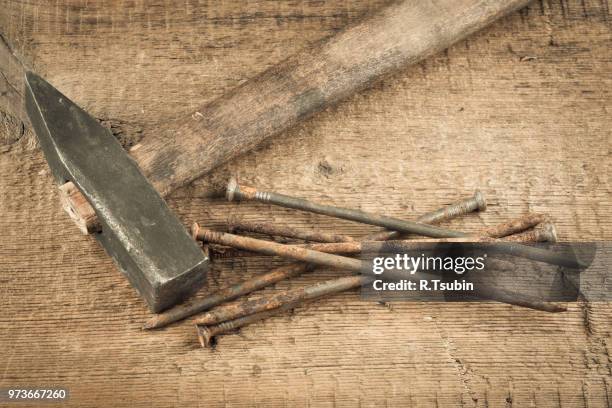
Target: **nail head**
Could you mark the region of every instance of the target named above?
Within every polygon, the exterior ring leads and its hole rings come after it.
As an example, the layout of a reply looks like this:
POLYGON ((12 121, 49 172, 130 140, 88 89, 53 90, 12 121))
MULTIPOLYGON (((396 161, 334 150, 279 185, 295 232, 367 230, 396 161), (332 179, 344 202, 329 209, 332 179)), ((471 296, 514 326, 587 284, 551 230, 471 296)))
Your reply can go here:
POLYGON ((198 223, 196 222, 194 222, 191 227, 191 235, 193 239, 197 241, 198 240, 198 236, 200 229, 200 227, 198 223))
POLYGON ((553 223, 549 222, 545 222, 541 224, 541 229, 543 233, 549 242, 557 242, 558 238, 556 228, 553 223))
POLYGON ((211 347, 212 342, 213 338, 212 334, 208 328, 196 325, 196 328, 198 336, 199 341, 202 348, 207 348, 211 347))

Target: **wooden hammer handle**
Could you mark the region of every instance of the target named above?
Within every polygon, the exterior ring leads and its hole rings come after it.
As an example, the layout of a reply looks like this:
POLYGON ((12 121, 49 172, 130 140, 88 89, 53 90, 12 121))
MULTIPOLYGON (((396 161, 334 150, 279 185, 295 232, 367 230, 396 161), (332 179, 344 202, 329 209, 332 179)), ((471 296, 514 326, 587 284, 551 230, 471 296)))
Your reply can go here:
POLYGON ((371 17, 281 62, 182 120, 168 123, 157 129, 156 134, 147 135, 129 151, 144 173, 163 196, 203 175, 221 164, 252 149, 268 138, 280 133, 301 121, 370 85, 377 79, 444 49, 502 16, 527 4, 530 0, 405 0, 390 5, 371 17))

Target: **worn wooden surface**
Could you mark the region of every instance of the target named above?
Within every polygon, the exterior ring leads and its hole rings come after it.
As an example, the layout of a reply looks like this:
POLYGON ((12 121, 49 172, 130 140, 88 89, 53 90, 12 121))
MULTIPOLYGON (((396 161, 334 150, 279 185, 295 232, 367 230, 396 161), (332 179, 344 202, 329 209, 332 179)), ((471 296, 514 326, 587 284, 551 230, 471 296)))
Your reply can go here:
POLYGON ((415 0, 406 0, 396 2, 338 33, 291 56, 193 113, 192 117, 177 123, 169 122, 167 127, 152 135, 148 136, 130 150, 143 172, 163 195, 196 179, 229 160, 260 145, 270 137, 284 132, 317 113, 374 84, 378 79, 445 49, 503 16, 524 6, 528 0, 440 0, 434 3, 415 0))
MULTIPOLYGON (((359 22, 348 26, 335 35, 328 36, 297 53, 292 53, 286 58, 216 99, 205 104, 184 117, 163 123, 152 132, 145 133, 143 139, 128 150, 144 174, 163 197, 197 179, 233 159, 260 146, 266 140, 281 133, 290 134, 287 130, 356 93, 371 86, 377 81, 443 50, 485 27, 492 22, 525 6, 529 0, 440 0, 434 3, 417 0, 401 0, 374 12, 359 22)), ((79 201, 86 206, 73 205, 83 222, 95 211, 82 196, 79 201)))
MULTIPOLYGON (((156 332, 139 331, 148 314, 144 305, 93 239, 81 236, 62 210, 49 171, 29 131, 12 114, 20 115, 3 99, 0 150, 0 386, 62 385, 71 388, 71 406, 248 406, 252 405, 373 406, 609 406, 612 399, 611 339, 612 308, 609 303, 576 303, 566 313, 552 315, 495 303, 473 304, 396 303, 385 306, 360 301, 357 293, 348 293, 241 330, 241 334, 222 337, 215 351, 199 349, 192 325, 184 323, 156 332)), ((375 230, 357 224, 249 203, 236 205, 209 196, 216 183, 235 173, 246 182, 324 202, 409 218, 481 189, 490 198, 488 211, 448 224, 469 232, 530 211, 550 213, 563 240, 608 240, 612 239, 611 161, 612 18, 607 0, 539 1, 422 64, 408 69, 293 130, 287 139, 249 154, 174 194, 169 201, 187 225, 194 221, 219 228, 230 215, 242 215, 251 220, 289 222, 358 236, 375 230)), ((382 5, 386 1, 242 1, 206 2, 58 1, 49 6, 44 1, 0 1, 0 34, 12 44, 17 55, 78 103, 109 125, 127 146, 136 142, 141 131, 195 109, 205 98, 212 99, 309 43, 316 41, 382 5)), ((251 276, 282 262, 261 257, 217 261, 209 283, 210 289, 251 276)), ((322 270, 297 280, 280 284, 267 293, 342 274, 322 270)))

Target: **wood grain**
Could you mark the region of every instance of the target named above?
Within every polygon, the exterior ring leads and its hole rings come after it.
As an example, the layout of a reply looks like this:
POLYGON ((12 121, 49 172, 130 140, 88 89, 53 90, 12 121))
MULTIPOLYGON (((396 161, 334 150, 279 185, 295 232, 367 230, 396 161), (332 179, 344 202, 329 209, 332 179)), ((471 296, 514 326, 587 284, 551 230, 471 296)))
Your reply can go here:
MULTIPOLYGON (((164 196, 202 176, 224 163, 259 146, 262 142, 287 130, 304 120, 375 83, 383 77, 422 60, 488 25, 497 19, 527 4, 528 0, 444 0, 433 3, 414 0, 403 0, 396 2, 334 35, 317 43, 269 68, 186 117, 164 123, 130 148, 130 153, 144 174, 157 190, 164 196)), ((94 220, 88 223, 88 216, 94 212, 85 199, 77 195, 75 201, 64 195, 63 202, 70 202, 71 214, 77 214, 76 223, 87 232, 100 229, 94 220)), ((73 190, 73 186, 69 185, 61 190, 73 190)))
MULTIPOLYGON (((360 300, 357 293, 346 293, 242 330, 240 334, 222 337, 214 351, 200 350, 192 325, 181 324, 150 334, 139 329, 148 316, 143 303, 93 239, 81 236, 63 211, 44 159, 27 132, 0 154, 0 305, 0 386, 57 384, 71 387, 71 406, 301 406, 471 406, 606 407, 611 399, 610 330, 612 319, 611 303, 583 302, 570 306, 570 312, 552 315, 494 303, 470 304, 404 303, 376 305, 360 300)), ((472 232, 530 211, 551 214, 562 240, 612 240, 612 175, 610 116, 612 18, 607 1, 539 1, 430 60, 404 71, 289 132, 284 139, 233 162, 171 195, 169 202, 188 226, 195 220, 211 228, 221 227, 231 214, 256 222, 279 222, 357 236, 376 230, 362 225, 251 203, 231 204, 210 196, 218 182, 236 174, 249 183, 323 202, 408 218, 472 194, 479 187, 488 197, 489 209, 449 224, 472 232)), ((61 0, 48 7, 47 2, 3 0, 0 5, 0 28, 17 53, 89 112, 108 123, 120 138, 129 129, 146 131, 195 110, 203 99, 213 100, 250 77, 380 7, 385 1, 289 1, 159 2, 61 0)), ((267 270, 282 261, 252 257, 218 260, 208 282, 211 290, 267 270)), ((270 293, 340 276, 339 272, 323 270, 263 292, 270 293)))
POLYGON ((201 176, 227 161, 253 149, 267 139, 289 129, 301 121, 369 86, 381 78, 444 49, 494 21, 500 17, 525 5, 529 0, 442 0, 434 2, 424 2, 417 0, 402 0, 382 9, 355 25, 284 60, 195 112, 190 118, 167 124, 129 150, 145 175, 163 196, 201 176))

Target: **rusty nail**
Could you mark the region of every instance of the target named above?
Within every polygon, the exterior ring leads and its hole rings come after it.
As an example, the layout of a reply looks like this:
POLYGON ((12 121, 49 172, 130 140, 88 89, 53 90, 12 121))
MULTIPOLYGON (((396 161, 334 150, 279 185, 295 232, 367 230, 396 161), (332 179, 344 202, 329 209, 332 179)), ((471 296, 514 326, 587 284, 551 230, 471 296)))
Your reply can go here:
POLYGON ((347 253, 394 251, 409 251, 421 249, 423 245, 440 242, 457 243, 493 243, 486 248, 492 253, 503 254, 520 257, 550 264, 573 268, 579 268, 583 266, 576 258, 542 248, 533 247, 513 242, 508 242, 488 237, 464 237, 432 240, 406 241, 369 241, 334 243, 323 243, 300 245, 287 245, 205 229, 195 224, 194 228, 198 228, 197 239, 208 243, 219 244, 269 255, 284 257, 314 264, 349 270, 356 272, 371 272, 367 262, 342 256, 334 255, 333 251, 341 250, 347 253))
POLYGON ((583 267, 579 260, 571 256, 541 248, 521 244, 517 242, 509 241, 487 237, 468 237, 464 238, 430 239, 413 240, 381 241, 366 241, 342 243, 325 243, 294 245, 284 245, 288 252, 303 250, 311 250, 317 253, 340 254, 377 253, 405 252, 422 250, 436 243, 479 244, 492 253, 503 254, 528 259, 553 265, 577 269, 583 267))
POLYGON ((225 322, 212 326, 196 326, 199 342, 203 348, 212 346, 214 337, 229 332, 256 322, 264 320, 290 309, 290 307, 280 307, 280 308, 268 310, 267 311, 253 314, 236 319, 225 322))
POLYGON ((530 213, 510 221, 487 228, 478 233, 478 235, 499 238, 507 236, 521 232, 533 227, 545 221, 546 217, 542 214, 530 213))
POLYGON ((301 303, 348 290, 359 287, 371 278, 361 276, 350 276, 334 279, 297 289, 283 291, 272 295, 245 301, 230 305, 219 307, 194 320, 195 324, 204 326, 213 325, 226 321, 232 320, 240 317, 278 308, 282 306, 293 307, 301 303))
POLYGON ((454 243, 458 244, 465 243, 488 243, 505 242, 503 240, 487 237, 468 237, 464 238, 450 238, 428 239, 401 240, 379 241, 365 241, 337 243, 324 243, 294 244, 286 245, 291 248, 308 249, 315 251, 333 254, 338 254, 351 255, 363 253, 368 253, 402 251, 416 251, 424 249, 432 244, 443 243, 454 243))
POLYGON ((523 242, 547 242, 556 243, 558 238, 556 230, 555 225, 548 221, 545 221, 537 226, 533 229, 528 231, 507 236, 503 238, 504 241, 523 242))
MULTIPOLYGON (((543 223, 537 228, 526 232, 518 233, 538 225, 545 217, 540 214, 529 214, 486 229, 477 233, 473 236, 462 238, 448 238, 420 239, 412 240, 416 243, 451 242, 457 243, 470 242, 497 242, 496 238, 490 236, 500 237, 499 241, 519 242, 524 243, 549 242, 556 242, 556 232, 554 227, 550 222, 543 223)), ((323 232, 319 239, 314 240, 319 243, 290 245, 295 248, 306 248, 322 252, 336 254, 359 253, 362 247, 359 242, 351 240, 339 240, 334 237, 343 237, 331 234, 326 240, 323 232)), ((297 236, 297 233, 290 232, 294 228, 282 226, 277 227, 273 224, 253 223, 246 223, 236 222, 236 225, 245 225, 245 228, 236 228, 240 230, 247 230, 253 232, 275 232, 271 235, 291 236, 297 236), (283 234, 285 230, 289 232, 283 234)), ((360 242, 377 241, 385 241, 397 235, 394 231, 383 231, 366 237, 360 242)), ((446 219, 461 213, 456 212, 456 208, 449 207, 450 211, 448 216, 442 217, 437 215, 436 219, 446 219)), ((192 237, 197 237, 199 226, 195 224, 192 230, 192 237)), ((316 236, 320 233, 315 231, 308 231, 309 236, 316 236)), ((443 214, 443 210, 439 210, 437 214, 443 214)))
MULTIPOLYGON (((195 321, 202 347, 209 347, 214 337, 226 333, 255 322, 263 320, 287 310, 293 309, 303 303, 323 297, 339 293, 367 284, 374 278, 362 276, 352 276, 339 278, 303 288, 283 292, 253 300, 248 300, 234 305, 230 305, 213 310, 195 321)), ((483 285, 479 287, 479 294, 488 299, 547 312, 560 312, 567 311, 566 307, 549 302, 540 301, 521 294, 500 289, 493 286, 483 285)))
MULTIPOLYGON (((419 244, 436 243, 470 243, 517 242, 526 243, 549 242, 556 242, 556 232, 554 226, 549 222, 541 223, 533 230, 521 233, 515 232, 532 227, 540 222, 543 216, 536 214, 528 214, 526 215, 490 228, 476 234, 483 234, 460 238, 441 238, 389 241, 385 244, 377 243, 372 239, 367 239, 357 242, 325 243, 295 244, 288 246, 299 248, 307 248, 317 251, 335 254, 353 254, 365 251, 370 252, 367 248, 378 248, 389 247, 393 245, 400 249, 419 249, 419 244), (502 238, 493 238, 487 235, 487 231, 491 231, 502 238)), ((375 233, 373 237, 378 236, 375 233)))
MULTIPOLYGON (((195 299, 187 303, 179 305, 161 314, 156 315, 146 322, 143 328, 148 329, 160 328, 216 306, 244 295, 271 285, 285 279, 295 277, 307 272, 314 270, 314 266, 302 263, 297 263, 273 269, 268 272, 212 293, 204 298, 195 299)), ((474 198, 468 198, 438 210, 425 214, 417 219, 421 222, 438 222, 451 219, 482 207, 482 205, 476 206, 472 205, 474 198)), ((395 237, 397 233, 393 231, 383 231, 365 237, 369 240, 383 241, 395 237)), ((192 236, 196 239, 200 226, 194 225, 192 229, 192 236)), ((478 197, 478 192, 474 197, 478 197)))
POLYGON ((241 249, 262 253, 268 255, 279 256, 309 263, 354 271, 358 272, 365 271, 369 269, 368 263, 356 259, 315 251, 305 248, 300 248, 268 241, 205 229, 195 224, 192 228, 197 229, 197 239, 208 243, 219 244, 241 249))
POLYGON ((235 218, 232 218, 228 224, 230 233, 234 233, 239 231, 248 232, 252 232, 272 236, 277 236, 289 238, 294 238, 306 241, 323 242, 348 242, 355 241, 353 238, 345 235, 334 234, 310 230, 306 230, 278 224, 251 222, 235 218))
POLYGON ((269 272, 230 286, 210 294, 203 298, 194 299, 191 301, 177 306, 163 313, 154 316, 145 323, 142 329, 151 329, 160 328, 172 323, 186 318, 200 312, 210 309, 227 301, 233 300, 241 296, 271 285, 282 280, 298 276, 311 271, 315 269, 315 266, 303 263, 295 263, 289 265, 278 267, 269 272))
MULTIPOLYGON (((226 321, 210 326, 203 326, 196 324, 196 329, 200 344, 203 348, 212 346, 215 337, 233 331, 237 329, 269 318, 294 308, 301 302, 298 301, 294 302, 282 302, 279 307, 272 309, 266 309, 265 306, 260 306, 261 311, 239 317, 232 320, 226 321)), ((344 291, 358 286, 364 283, 366 279, 371 279, 363 276, 353 276, 351 277, 341 278, 326 282, 318 285, 314 285, 310 291, 311 300, 327 295, 344 291)))

